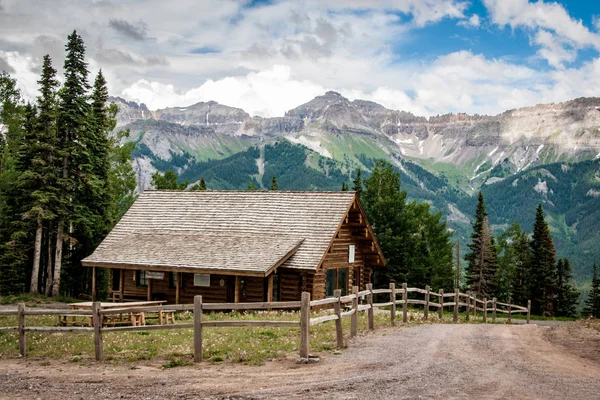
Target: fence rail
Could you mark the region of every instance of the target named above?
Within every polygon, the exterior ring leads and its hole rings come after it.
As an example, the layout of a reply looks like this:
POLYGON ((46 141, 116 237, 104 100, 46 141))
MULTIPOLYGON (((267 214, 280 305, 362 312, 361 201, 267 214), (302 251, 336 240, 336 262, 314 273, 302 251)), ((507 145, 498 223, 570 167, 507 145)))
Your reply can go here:
POLYGON ((342 319, 350 317, 350 337, 356 336, 358 329, 358 313, 366 311, 368 318, 368 330, 374 330, 374 308, 389 307, 391 323, 394 327, 398 305, 402 306, 402 322, 408 322, 408 304, 422 305, 424 310, 424 319, 428 321, 430 308, 436 308, 441 320, 445 307, 453 307, 453 321, 457 323, 460 309, 464 307, 467 322, 471 318, 477 318, 477 312, 483 313, 483 322, 487 322, 487 313, 492 311, 492 322, 495 322, 497 313, 507 314, 509 323, 513 313, 527 313, 527 323, 530 323, 531 300, 526 307, 507 303, 498 302, 496 298, 490 299, 479 299, 470 292, 460 293, 457 288, 454 293, 433 292, 428 285, 425 289, 417 288, 408 288, 405 282, 400 289, 396 289, 395 284, 391 283, 389 288, 373 289, 372 284, 367 284, 366 290, 360 291, 355 285, 351 294, 341 297, 341 290, 334 290, 334 297, 310 301, 310 293, 302 292, 302 301, 238 303, 202 303, 202 296, 195 296, 193 304, 168 305, 126 308, 100 309, 100 302, 94 302, 91 310, 51 309, 26 309, 23 303, 18 304, 17 310, 1 310, 0 316, 18 316, 18 326, 0 327, 0 332, 18 332, 20 354, 26 357, 26 332, 94 332, 95 354, 96 360, 103 360, 103 347, 102 332, 113 332, 148 331, 178 329, 194 329, 194 358, 196 362, 202 361, 203 343, 203 329, 209 327, 285 327, 300 328, 300 343, 299 352, 301 358, 309 358, 310 327, 335 320, 337 348, 344 347, 342 319), (193 323, 183 323, 179 324, 106 327, 102 326, 103 317, 117 314, 174 312, 172 311, 193 311, 194 317, 193 323), (203 311, 226 310, 272 310, 274 309, 300 309, 300 319, 295 321, 249 320, 202 321, 203 311), (60 315, 87 316, 92 318, 92 327, 26 327, 26 316, 60 315), (331 314, 310 318, 312 308, 324 309, 326 305, 333 308, 331 314), (389 301, 378 303, 373 302, 374 295, 384 295, 389 294, 389 301), (410 292, 424 295, 424 300, 407 297, 410 292), (447 298, 454 298, 451 302, 443 300, 447 298), (430 301, 436 296, 437 301, 430 301))

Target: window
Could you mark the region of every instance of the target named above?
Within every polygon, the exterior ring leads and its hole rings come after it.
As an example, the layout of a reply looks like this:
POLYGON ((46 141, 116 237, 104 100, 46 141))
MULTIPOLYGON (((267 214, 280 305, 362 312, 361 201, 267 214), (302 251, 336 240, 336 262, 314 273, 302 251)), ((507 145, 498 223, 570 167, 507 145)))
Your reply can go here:
POLYGON ((355 261, 355 245, 349 245, 349 249, 348 262, 350 263, 354 263, 355 261))
MULTIPOLYGON (((171 272, 170 275, 169 284, 169 288, 171 289, 175 289, 177 284, 178 277, 178 273, 176 272, 171 272)), ((182 284, 180 284, 179 287, 182 288, 182 284)))
POLYGON ((141 287, 147 287, 148 285, 148 279, 146 275, 146 271, 137 271, 136 274, 136 286, 141 287))
POLYGON ((342 296, 346 295, 347 290, 348 278, 348 268, 341 268, 337 269, 326 269, 326 296, 329 297, 333 296, 333 292, 337 289, 341 289, 341 294, 342 296))
POLYGON ((210 274, 194 274, 194 286, 205 287, 210 287, 210 274))
POLYGON ((120 280, 120 276, 121 270, 115 269, 111 269, 112 279, 112 289, 115 290, 119 290, 120 280))

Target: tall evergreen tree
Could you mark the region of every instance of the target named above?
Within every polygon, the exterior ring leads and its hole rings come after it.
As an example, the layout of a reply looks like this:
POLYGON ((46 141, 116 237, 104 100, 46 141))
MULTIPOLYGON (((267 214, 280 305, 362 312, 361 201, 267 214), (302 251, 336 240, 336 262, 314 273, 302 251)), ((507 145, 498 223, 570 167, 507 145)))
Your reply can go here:
POLYGON ((584 306, 583 314, 589 317, 600 318, 600 280, 597 273, 597 267, 595 262, 593 265, 593 276, 590 290, 584 306))
POLYGON ((24 219, 35 221, 35 229, 34 252, 31 273, 30 292, 39 292, 38 280, 40 276, 40 262, 42 254, 43 227, 55 218, 54 210, 58 199, 58 189, 56 185, 56 164, 54 159, 56 151, 56 136, 57 108, 56 97, 59 84, 50 58, 47 54, 43 59, 42 73, 39 82, 41 96, 38 97, 37 104, 38 115, 26 131, 21 149, 20 162, 22 171, 18 183, 19 189, 27 195, 20 198, 23 209, 22 214, 24 219))
MULTIPOLYGON (((85 208, 90 205, 78 204, 79 194, 84 191, 91 174, 92 164, 91 155, 86 147, 89 124, 90 106, 88 102, 88 91, 90 87, 87 80, 88 75, 84 42, 74 30, 68 37, 66 48, 67 53, 64 65, 64 85, 59 94, 60 102, 58 118, 58 132, 57 153, 60 158, 59 164, 61 171, 58 181, 61 190, 59 206, 57 212, 58 217, 52 295, 57 296, 60 290, 65 232, 65 226, 83 222, 86 214, 85 208)), ((72 232, 68 232, 67 239, 71 236, 72 232)))
POLYGON ((567 258, 558 260, 556 269, 557 283, 556 314, 558 316, 575 317, 577 314, 577 309, 579 293, 575 286, 572 283, 572 272, 569 259, 567 258))
POLYGON ((553 316, 555 312, 554 306, 556 297, 556 273, 555 269, 556 261, 555 259, 556 253, 549 229, 548 225, 545 220, 541 202, 537 207, 531 244, 532 254, 530 272, 531 275, 529 291, 531 295, 532 305, 532 313, 549 316, 553 316))
POLYGON ((348 185, 345 181, 344 183, 343 181, 341 191, 347 191, 349 190, 348 185))
POLYGON ((465 278, 467 284, 478 296, 490 298, 495 294, 497 285, 496 279, 497 261, 496 250, 488 223, 488 216, 485 210, 485 204, 483 194, 479 191, 478 202, 475 217, 473 224, 472 242, 468 245, 470 252, 464 257, 468 263, 465 278))
POLYGON ((255 191, 259 189, 257 187, 251 180, 248 184, 247 190, 250 191, 255 191))
POLYGON ((513 237, 512 247, 514 252, 514 273, 512 287, 512 300, 515 304, 524 305, 531 299, 530 286, 531 277, 530 274, 530 269, 532 254, 529 239, 527 233, 522 230, 517 237, 513 237))
POLYGON ((356 172, 356 176, 353 182, 353 186, 352 190, 356 193, 359 198, 363 191, 363 185, 361 175, 361 170, 359 167, 356 172))
POLYGON ((279 188, 276 177, 274 174, 272 177, 271 187, 270 185, 270 190, 274 191, 279 189, 279 188))
POLYGON ((170 169, 163 174, 156 172, 152 177, 151 183, 154 188, 158 190, 185 190, 188 185, 187 181, 180 183, 177 182, 178 178, 176 174, 170 169))

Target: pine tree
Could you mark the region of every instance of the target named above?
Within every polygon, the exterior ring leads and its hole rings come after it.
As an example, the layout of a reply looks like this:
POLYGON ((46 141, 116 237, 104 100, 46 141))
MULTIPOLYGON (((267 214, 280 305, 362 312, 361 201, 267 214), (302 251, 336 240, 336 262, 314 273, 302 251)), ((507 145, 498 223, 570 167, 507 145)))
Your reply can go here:
POLYGON ((495 295, 497 284, 496 280, 497 260, 496 250, 488 223, 488 216, 485 210, 485 204, 483 194, 479 191, 478 202, 476 209, 475 220, 473 223, 472 243, 468 245, 470 252, 464 257, 468 264, 466 270, 465 280, 467 284, 478 296, 490 298, 495 295))
POLYGON ((275 191, 279 189, 278 183, 277 182, 275 174, 274 176, 273 174, 272 179, 270 190, 275 191))
POLYGON ((344 183, 343 181, 341 191, 347 191, 349 190, 348 185, 345 181, 344 183))
POLYGON ((201 177, 200 183, 199 186, 199 190, 205 191, 206 189, 207 191, 207 186, 205 181, 204 178, 205 177, 201 177))
MULTIPOLYGON (((58 189, 56 185, 56 166, 54 158, 56 151, 56 128, 57 110, 56 97, 59 84, 56 78, 56 71, 52 65, 50 57, 46 55, 43 62, 42 73, 39 83, 41 96, 38 97, 37 104, 38 115, 27 130, 21 147, 20 166, 23 172, 19 178, 18 186, 27 196, 21 197, 19 201, 23 206, 22 218, 35 221, 34 257, 32 262, 30 291, 35 293, 39 291, 38 279, 40 275, 40 262, 42 254, 43 227, 55 218, 54 210, 58 199, 58 189)), ((47 281, 51 281, 51 276, 46 276, 47 281)))
POLYGON ((356 193, 358 197, 360 197, 363 191, 363 185, 361 177, 361 170, 362 169, 358 168, 356 174, 356 176, 353 182, 353 186, 352 190, 356 193))
POLYGON ((512 246, 514 250, 514 273, 512 287, 512 300, 515 304, 524 305, 531 299, 530 286, 531 277, 530 270, 532 254, 529 239, 525 231, 521 231, 517 237, 513 238, 512 246))
POLYGON ((532 305, 532 313, 540 315, 552 316, 556 313, 554 307, 556 296, 556 273, 555 269, 556 263, 555 257, 556 253, 549 229, 544 217, 543 209, 540 202, 537 208, 531 244, 532 254, 530 271, 531 275, 529 291, 531 295, 532 305))
MULTIPOLYGON (((64 65, 64 74, 65 80, 63 88, 59 93, 60 102, 58 118, 58 131, 57 154, 60 158, 59 167, 61 171, 58 182, 61 191, 59 204, 57 208, 58 217, 52 295, 57 296, 60 290, 62 268, 63 248, 65 237, 64 229, 67 224, 75 224, 85 220, 85 209, 87 205, 79 203, 79 195, 85 188, 92 166, 91 155, 85 147, 89 126, 90 107, 88 103, 88 91, 90 87, 87 80, 88 75, 87 64, 84 59, 85 47, 82 38, 74 31, 68 38, 68 42, 66 46, 67 54, 64 65)), ((71 236, 72 232, 68 232, 67 237, 71 236)))
MULTIPOLYGON (((185 190, 188 185, 187 181, 180 183, 177 182, 178 178, 176 174, 170 169, 163 174, 156 172, 152 177, 151 183, 154 188, 158 190, 185 190)), ((199 190, 200 185, 198 185, 198 189, 194 190, 199 190)))
POLYGON ((258 189, 255 184, 254 184, 251 180, 248 184, 247 190, 250 191, 254 191, 258 190, 258 189))
POLYGON ((572 272, 569 259, 567 258, 558 260, 556 269, 557 285, 556 310, 556 316, 576 317, 577 313, 577 308, 579 296, 579 292, 572 283, 572 272))
POLYGON ((596 263, 593 263, 593 276, 590 290, 584 306, 583 314, 589 317, 600 318, 600 280, 598 277, 596 263))

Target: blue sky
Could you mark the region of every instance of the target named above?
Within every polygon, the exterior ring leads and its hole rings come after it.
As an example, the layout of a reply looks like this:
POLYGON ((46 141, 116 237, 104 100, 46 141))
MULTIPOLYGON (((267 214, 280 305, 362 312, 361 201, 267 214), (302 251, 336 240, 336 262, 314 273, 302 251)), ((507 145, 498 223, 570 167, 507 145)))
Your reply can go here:
POLYGON ((600 96, 600 6, 593 1, 461 0, 207 0, 123 0, 97 0, 86 2, 67 0, 0 0, 0 67, 17 77, 25 95, 36 96, 36 82, 43 54, 49 53, 58 67, 63 64, 66 35, 75 28, 81 33, 87 45, 87 57, 93 74, 101 68, 107 77, 111 94, 147 104, 151 109, 173 106, 186 106, 199 101, 215 100, 223 104, 242 108, 254 115, 276 116, 328 90, 335 90, 352 99, 359 98, 378 102, 387 107, 427 116, 452 112, 494 114, 509 109, 542 103, 563 101, 582 96, 600 96))

